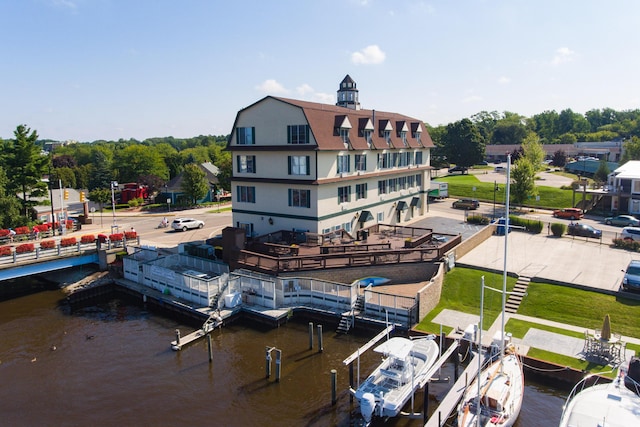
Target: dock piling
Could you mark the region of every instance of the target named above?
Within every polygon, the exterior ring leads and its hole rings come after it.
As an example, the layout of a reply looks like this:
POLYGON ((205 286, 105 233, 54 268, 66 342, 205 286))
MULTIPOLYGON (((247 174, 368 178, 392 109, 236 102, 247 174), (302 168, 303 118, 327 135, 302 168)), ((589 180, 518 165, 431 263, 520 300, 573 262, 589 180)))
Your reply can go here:
POLYGON ((313 349, 313 322, 309 322, 309 330, 308 328, 309 334, 309 348, 310 350, 313 349))
POLYGON ((207 339, 208 357, 209 363, 212 363, 213 359, 212 346, 212 342, 211 335, 209 334, 207 334, 207 339))
POLYGON ((322 325, 317 325, 318 341, 318 350, 319 352, 323 352, 323 339, 322 332, 323 328, 322 325))
POLYGON ((276 377, 275 381, 278 382, 280 381, 281 371, 281 350, 279 349, 275 349, 276 353, 275 359, 276 371, 276 377))
POLYGON ((180 330, 178 329, 175 330, 176 334, 176 343, 177 347, 180 347, 180 330))
POLYGON ((266 349, 266 367, 265 365, 266 371, 266 378, 270 378, 271 372, 271 352, 273 348, 267 346, 266 349))
POLYGON ((332 405, 335 405, 337 401, 337 370, 332 368, 331 373, 331 384, 332 390, 331 389, 332 402, 331 400, 332 405))
POLYGON ((423 404, 423 425, 427 423, 428 417, 428 411, 429 391, 429 386, 430 382, 428 380, 424 387, 423 404))

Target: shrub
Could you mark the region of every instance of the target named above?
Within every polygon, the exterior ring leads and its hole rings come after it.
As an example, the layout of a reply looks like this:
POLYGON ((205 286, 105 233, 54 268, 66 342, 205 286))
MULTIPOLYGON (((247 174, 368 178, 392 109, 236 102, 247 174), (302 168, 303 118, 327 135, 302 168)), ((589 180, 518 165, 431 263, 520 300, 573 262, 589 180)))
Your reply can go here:
POLYGON ((107 235, 103 234, 99 234, 98 233, 97 238, 100 243, 105 243, 107 241, 108 237, 107 235))
POLYGON ((628 250, 638 252, 640 251, 640 242, 639 242, 632 240, 626 239, 616 238, 612 240, 614 247, 617 248, 628 250))
POLYGON ((93 243, 96 240, 94 235, 82 235, 80 239, 81 243, 85 244, 89 243, 93 243))
POLYGON ((25 243, 19 245, 15 247, 15 252, 19 254, 30 252, 34 252, 35 248, 33 243, 25 243))
POLYGON ((44 232, 45 232, 49 231, 50 227, 49 224, 40 224, 33 226, 33 231, 44 232))
POLYGON ((46 240, 48 241, 44 241, 40 242, 40 248, 43 249, 51 249, 55 248, 56 243, 52 240, 46 240))
POLYGON ((537 234, 541 233, 544 226, 542 222, 538 220, 533 220, 513 215, 510 215, 509 218, 510 225, 519 227, 523 227, 526 231, 537 234))
POLYGON ((70 220, 66 220, 65 223, 65 228, 69 230, 73 229, 73 227, 74 221, 70 220))
POLYGON ((124 233, 124 237, 128 240, 135 240, 137 236, 137 233, 134 231, 127 231, 124 233))
POLYGON ((484 216, 475 214, 476 215, 469 215, 467 218, 467 222, 471 224, 478 224, 485 225, 489 224, 489 218, 488 218, 484 216))
POLYGON ((124 236, 124 234, 122 233, 115 233, 110 235, 109 236, 109 240, 113 242, 119 242, 123 240, 124 236))
POLYGON ((561 237, 566 231, 566 225, 561 223, 552 223, 550 228, 553 235, 557 237, 561 237))
POLYGON ((77 242, 77 241, 76 237, 65 237, 67 238, 62 238, 60 241, 60 245, 63 247, 67 247, 75 245, 77 242))
POLYGON ((0 256, 10 256, 12 253, 11 246, 4 246, 0 247, 0 256))

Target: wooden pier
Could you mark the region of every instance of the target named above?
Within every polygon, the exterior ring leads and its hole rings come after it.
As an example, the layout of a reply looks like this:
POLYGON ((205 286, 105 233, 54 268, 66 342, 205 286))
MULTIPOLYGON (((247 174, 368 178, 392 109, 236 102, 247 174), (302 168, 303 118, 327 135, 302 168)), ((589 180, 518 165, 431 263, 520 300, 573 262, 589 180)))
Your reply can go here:
POLYGON ((425 427, 439 427, 443 426, 445 422, 457 408, 458 404, 461 399, 463 394, 468 386, 475 378, 478 372, 478 357, 482 357, 480 355, 476 354, 460 377, 449 391, 438 407, 433 413, 425 425, 425 427))
POLYGON ((180 337, 180 333, 179 330, 176 330, 176 340, 171 342, 171 348, 176 351, 182 350, 182 347, 192 343, 202 338, 203 338, 217 327, 222 325, 223 320, 219 313, 214 313, 206 320, 201 328, 189 334, 184 337, 180 337))

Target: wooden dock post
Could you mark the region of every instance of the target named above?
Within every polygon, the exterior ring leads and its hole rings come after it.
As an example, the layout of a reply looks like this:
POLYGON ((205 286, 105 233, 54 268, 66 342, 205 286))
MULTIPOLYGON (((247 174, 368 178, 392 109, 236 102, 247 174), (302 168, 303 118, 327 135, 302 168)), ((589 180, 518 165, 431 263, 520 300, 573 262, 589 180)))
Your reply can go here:
POLYGON ((335 405, 337 401, 337 370, 332 368, 331 373, 331 387, 332 387, 331 391, 332 401, 331 400, 332 405, 335 405))
POLYGON ((281 350, 279 349, 275 349, 276 353, 275 359, 276 371, 275 376, 276 374, 276 382, 280 382, 281 370, 281 350))
POLYGON ((323 352, 323 339, 322 332, 323 328, 322 325, 317 325, 318 342, 319 352, 323 352))
POLYGON ((209 334, 207 334, 207 339, 208 357, 209 363, 212 363, 213 358, 212 347, 212 342, 211 335, 209 334))
POLYGON ((460 353, 459 348, 458 346, 458 350, 454 356, 453 355, 454 361, 454 382, 457 382, 459 378, 459 371, 460 357, 460 353))
POLYGON ((423 406, 423 425, 427 423, 428 417, 428 410, 429 390, 429 386, 430 382, 428 380, 424 387, 423 406))
POLYGON ((177 329, 175 330, 176 334, 176 345, 179 349, 180 347, 180 333, 179 329, 177 329))
POLYGON ((266 349, 266 378, 270 378, 271 372, 271 352, 272 348, 267 346, 266 349))
MULTIPOLYGON (((354 372, 353 363, 350 363, 349 366, 349 384, 351 389, 355 389, 354 384, 354 372)), ((349 393, 350 398, 350 402, 353 402, 354 397, 352 393, 349 393)))
POLYGON ((313 349, 313 322, 309 322, 309 326, 308 332, 309 330, 309 349, 313 349))

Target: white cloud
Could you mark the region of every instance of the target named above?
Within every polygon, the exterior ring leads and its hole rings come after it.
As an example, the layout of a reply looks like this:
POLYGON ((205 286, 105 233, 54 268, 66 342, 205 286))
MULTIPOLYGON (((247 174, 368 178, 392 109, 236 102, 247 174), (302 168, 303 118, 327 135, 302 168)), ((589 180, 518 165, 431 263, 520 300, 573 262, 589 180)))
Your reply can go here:
POLYGON ((255 87, 258 91, 269 94, 287 94, 290 92, 287 89, 274 79, 268 79, 259 85, 255 87))
POLYGON ((335 104, 336 100, 335 96, 334 94, 330 94, 317 92, 313 94, 312 99, 313 102, 317 102, 325 104, 335 104))
POLYGON ((314 91, 314 89, 309 85, 305 83, 296 88, 296 93, 302 96, 303 96, 309 93, 313 93, 314 91))
POLYGON ((565 63, 573 61, 576 55, 576 53, 568 48, 564 47, 560 47, 562 48, 557 49, 553 58, 550 63, 555 66, 565 63))
POLYGON ((498 83, 501 84, 507 84, 511 82, 511 79, 505 76, 502 76, 498 78, 498 83))
POLYGON ((385 61, 386 54, 376 45, 370 45, 359 51, 351 54, 351 59, 354 64, 363 64, 367 65, 372 64, 379 64, 385 61))
POLYGON ((77 10, 77 6, 76 2, 69 0, 53 0, 52 2, 54 6, 66 8, 70 10, 75 11, 77 10))

